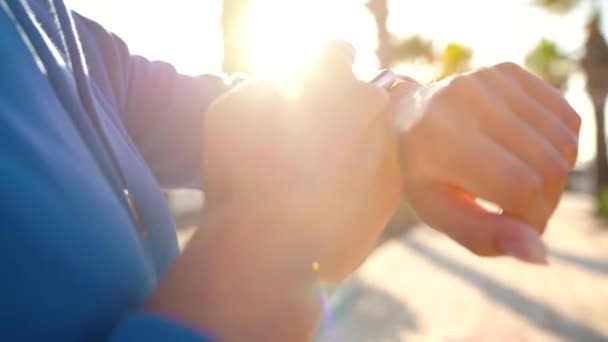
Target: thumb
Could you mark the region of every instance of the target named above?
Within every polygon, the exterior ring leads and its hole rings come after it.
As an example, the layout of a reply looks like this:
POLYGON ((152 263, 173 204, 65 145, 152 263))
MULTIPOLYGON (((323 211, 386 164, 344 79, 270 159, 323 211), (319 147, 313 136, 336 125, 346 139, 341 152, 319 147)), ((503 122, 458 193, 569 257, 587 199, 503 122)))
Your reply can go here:
POLYGON ((334 40, 325 43, 319 47, 312 61, 307 69, 304 73, 304 82, 314 87, 322 87, 328 90, 334 87, 341 88, 344 84, 351 83, 356 79, 352 71, 352 66, 355 58, 356 52, 353 46, 346 41, 338 40, 334 40))
POLYGON ((478 205, 473 196, 458 189, 447 185, 431 184, 413 185, 408 187, 407 195, 413 208, 422 220, 432 227, 443 232, 460 244, 474 253, 481 256, 493 256, 508 255, 529 263, 546 264, 547 249, 537 232, 529 225, 507 215, 490 212, 478 205))
POLYGON ((356 52, 352 45, 344 41, 338 40, 326 42, 320 47, 309 65, 302 72, 299 84, 300 84, 299 97, 301 104, 305 104, 314 107, 320 106, 327 109, 332 106, 338 106, 344 104, 349 103, 357 89, 361 87, 361 83, 353 73, 352 68, 356 52))
POLYGON ((331 71, 336 72, 336 68, 340 71, 348 74, 352 74, 352 68, 356 55, 356 50, 349 42, 342 40, 332 40, 325 43, 320 47, 318 55, 318 67, 327 71, 331 71))

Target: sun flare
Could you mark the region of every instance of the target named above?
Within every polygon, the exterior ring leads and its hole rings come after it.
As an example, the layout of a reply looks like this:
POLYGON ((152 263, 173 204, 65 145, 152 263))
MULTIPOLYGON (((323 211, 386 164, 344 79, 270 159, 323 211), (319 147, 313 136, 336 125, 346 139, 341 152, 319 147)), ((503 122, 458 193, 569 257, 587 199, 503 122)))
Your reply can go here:
POLYGON ((373 47, 375 37, 373 26, 361 25, 361 14, 365 12, 362 1, 330 0, 310 0, 306 1, 288 0, 256 0, 252 6, 248 21, 244 24, 246 50, 256 75, 264 77, 279 77, 299 72, 309 66, 313 56, 324 42, 335 39, 346 40, 355 46, 358 50, 373 47))

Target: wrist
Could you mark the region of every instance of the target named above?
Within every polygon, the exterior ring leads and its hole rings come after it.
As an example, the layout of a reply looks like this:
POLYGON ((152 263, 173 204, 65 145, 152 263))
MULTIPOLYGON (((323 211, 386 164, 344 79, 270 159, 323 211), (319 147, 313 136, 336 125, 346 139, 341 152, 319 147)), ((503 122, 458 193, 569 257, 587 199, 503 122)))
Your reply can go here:
POLYGON ((390 89, 391 99, 390 112, 394 129, 400 134, 404 134, 419 117, 423 106, 423 100, 427 87, 413 80, 409 81, 400 80, 390 89))
POLYGON ((268 214, 252 208, 243 208, 239 206, 229 206, 215 207, 211 205, 204 213, 202 228, 195 234, 182 256, 178 259, 148 306, 153 310, 160 310, 225 340, 303 340, 313 334, 320 316, 320 300, 315 292, 315 276, 309 264, 297 256, 298 252, 284 248, 294 244, 281 244, 279 233, 269 234, 280 230, 279 224, 285 224, 268 214))

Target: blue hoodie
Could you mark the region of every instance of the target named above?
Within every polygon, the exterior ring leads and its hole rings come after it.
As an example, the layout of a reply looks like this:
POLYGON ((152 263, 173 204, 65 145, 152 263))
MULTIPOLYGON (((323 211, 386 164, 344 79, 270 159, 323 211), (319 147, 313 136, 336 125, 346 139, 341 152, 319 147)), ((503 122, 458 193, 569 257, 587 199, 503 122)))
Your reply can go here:
POLYGON ((140 307, 156 286, 163 273, 178 254, 175 227, 160 188, 182 187, 201 188, 200 171, 202 118, 210 102, 227 88, 218 76, 189 77, 178 74, 171 65, 133 56, 121 40, 96 23, 66 9, 62 0, 0 0, 0 226, 0 340, 89 341, 207 341, 203 335, 170 319, 141 311, 140 307))

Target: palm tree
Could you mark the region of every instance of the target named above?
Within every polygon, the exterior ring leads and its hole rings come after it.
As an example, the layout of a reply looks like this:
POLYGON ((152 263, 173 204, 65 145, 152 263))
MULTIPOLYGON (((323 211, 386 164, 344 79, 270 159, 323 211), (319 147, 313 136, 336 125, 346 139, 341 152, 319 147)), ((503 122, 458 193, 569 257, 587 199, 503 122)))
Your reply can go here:
POLYGON ((393 47, 387 25, 388 13, 389 15, 387 0, 369 0, 366 5, 369 10, 372 14, 375 20, 377 29, 377 36, 378 46, 376 52, 380 66, 383 69, 390 67, 393 62, 393 47))
POLYGON ((366 5, 373 16, 376 24, 378 46, 376 52, 379 62, 381 68, 388 68, 398 62, 405 62, 417 60, 422 60, 429 64, 437 64, 438 70, 438 74, 437 79, 441 79, 453 74, 465 71, 470 69, 470 63, 472 56, 472 50, 460 44, 451 43, 439 54, 435 52, 432 42, 417 35, 404 38, 398 38, 391 35, 387 26, 389 11, 387 0, 369 0, 366 5))
MULTIPOLYGON (((586 84, 587 91, 592 101, 596 123, 596 149, 595 172, 595 184, 594 188, 597 199, 598 213, 603 216, 608 216, 608 158, 606 145, 605 118, 604 110, 608 93, 608 45, 600 30, 600 10, 597 2, 590 0, 595 6, 594 13, 587 26, 587 38, 585 44, 585 53, 578 61, 578 65, 586 75, 587 79, 586 84)), ((537 0, 536 3, 554 12, 561 13, 567 12, 583 2, 582 0, 537 0)), ((541 67, 530 65, 539 75, 549 81, 553 78, 561 79, 560 75, 556 76, 554 70, 548 70, 546 66, 541 67), (543 67, 547 73, 543 74, 543 67)), ((539 50, 545 49, 545 52, 535 54, 555 55, 549 57, 544 61, 548 64, 563 57, 555 52, 551 52, 550 43, 545 43, 539 50)), ((536 61, 541 60, 536 57, 536 61)), ((544 64, 540 61, 539 65, 544 64)))
POLYGON ((608 47, 599 27, 599 14, 595 13, 588 27, 588 37, 585 45, 586 51, 580 63, 587 76, 587 90, 592 100, 596 122, 596 194, 599 200, 599 213, 605 216, 608 216, 608 157, 606 149, 605 118, 604 110, 608 93, 608 47))
POLYGON ((533 50, 528 53, 525 58, 525 64, 528 69, 547 82, 557 88, 563 91, 571 74, 574 70, 574 61, 565 53, 559 50, 556 43, 546 39, 542 39, 533 50))
POLYGON ((429 40, 425 39, 418 35, 415 35, 399 40, 393 37, 392 40, 392 59, 391 63, 395 61, 413 61, 419 59, 427 63, 432 63, 436 61, 437 57, 433 47, 433 43, 429 40))
POLYGON ((243 42, 243 26, 251 4, 251 0, 224 0, 223 3, 221 18, 223 45, 223 71, 227 74, 231 74, 236 72, 251 73, 251 66, 248 61, 243 42))

